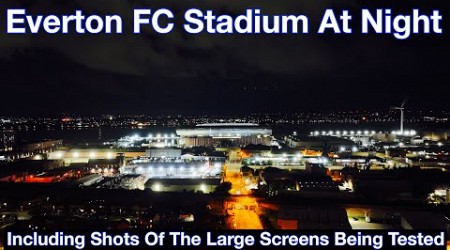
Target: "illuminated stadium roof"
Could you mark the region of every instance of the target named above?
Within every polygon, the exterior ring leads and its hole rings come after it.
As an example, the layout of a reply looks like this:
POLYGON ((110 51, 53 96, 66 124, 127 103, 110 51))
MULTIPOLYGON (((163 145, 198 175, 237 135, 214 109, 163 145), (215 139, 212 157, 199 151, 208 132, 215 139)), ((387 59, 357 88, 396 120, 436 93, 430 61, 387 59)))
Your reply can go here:
POLYGON ((227 138, 238 138, 246 136, 270 136, 272 133, 272 129, 260 127, 258 124, 250 123, 208 123, 206 124, 200 124, 195 127, 191 128, 181 128, 176 130, 177 135, 184 137, 204 137, 227 138))
POLYGON ((196 127, 258 127, 259 125, 255 123, 206 123, 202 124, 197 124, 196 127))

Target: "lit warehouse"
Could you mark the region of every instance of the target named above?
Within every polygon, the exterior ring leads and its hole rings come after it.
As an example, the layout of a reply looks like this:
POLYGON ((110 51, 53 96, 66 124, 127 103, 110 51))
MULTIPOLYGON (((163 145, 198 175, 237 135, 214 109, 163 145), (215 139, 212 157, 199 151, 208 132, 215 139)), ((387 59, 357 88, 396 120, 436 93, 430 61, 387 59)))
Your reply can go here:
POLYGON ((217 163, 212 163, 208 161, 193 161, 187 162, 180 160, 166 160, 162 161, 151 161, 144 163, 139 163, 135 165, 126 166, 121 168, 121 174, 137 174, 145 176, 149 178, 207 178, 216 177, 220 179, 223 167, 223 163, 215 162, 217 163))
POLYGON ((224 158, 220 157, 188 156, 184 155, 180 157, 169 158, 165 157, 146 157, 134 160, 132 165, 121 167, 120 171, 122 175, 138 175, 144 177, 145 181, 145 187, 157 192, 199 191, 206 193, 213 192, 216 187, 220 184, 222 177, 224 158))

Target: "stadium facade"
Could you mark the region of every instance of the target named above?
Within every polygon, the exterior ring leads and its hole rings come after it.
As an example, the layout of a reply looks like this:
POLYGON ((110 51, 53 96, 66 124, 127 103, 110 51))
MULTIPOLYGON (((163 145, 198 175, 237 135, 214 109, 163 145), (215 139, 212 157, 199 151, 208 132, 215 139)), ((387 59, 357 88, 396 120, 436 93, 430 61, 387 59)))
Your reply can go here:
POLYGON ((191 128, 180 128, 176 130, 176 134, 180 137, 180 145, 183 147, 239 147, 251 144, 259 145, 270 145, 272 138, 272 130, 269 128, 265 128, 253 123, 208 123, 204 124, 199 124, 191 128))

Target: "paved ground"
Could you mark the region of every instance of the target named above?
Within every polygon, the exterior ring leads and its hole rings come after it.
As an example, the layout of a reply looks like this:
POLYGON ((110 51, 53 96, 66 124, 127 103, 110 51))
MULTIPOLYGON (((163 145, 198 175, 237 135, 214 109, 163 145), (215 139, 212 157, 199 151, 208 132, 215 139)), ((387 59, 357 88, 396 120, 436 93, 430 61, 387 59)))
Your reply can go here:
POLYGON ((257 213, 253 208, 257 206, 257 202, 255 198, 250 195, 250 191, 245 188, 245 184, 242 177, 241 172, 240 174, 241 163, 236 161, 232 162, 228 161, 226 164, 226 174, 225 181, 229 182, 233 185, 230 191, 230 194, 234 195, 233 200, 233 207, 227 212, 232 215, 227 218, 227 224, 228 228, 233 229, 264 229, 257 213))

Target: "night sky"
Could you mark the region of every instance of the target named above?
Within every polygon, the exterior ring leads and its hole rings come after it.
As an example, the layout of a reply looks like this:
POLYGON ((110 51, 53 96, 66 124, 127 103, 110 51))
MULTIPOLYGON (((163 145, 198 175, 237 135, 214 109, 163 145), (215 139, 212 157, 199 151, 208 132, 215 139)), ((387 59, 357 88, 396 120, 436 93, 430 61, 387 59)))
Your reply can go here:
POLYGON ((399 105, 407 95, 409 109, 450 110, 449 92, 450 88, 450 28, 450 1, 323 1, 319 0, 297 1, 179 1, 113 0, 106 1, 44 0, 39 1, 8 1, 0 6, 0 91, 2 100, 0 115, 58 115, 62 113, 89 114, 245 114, 255 112, 287 112, 367 109, 387 110, 390 106, 399 105), (403 41, 395 39, 392 35, 359 35, 358 19, 354 20, 354 35, 316 35, 317 24, 326 8, 348 9, 357 17, 363 7, 371 9, 392 7, 394 11, 404 11, 408 15, 414 7, 425 11, 439 8, 443 17, 444 35, 417 35, 403 41), (303 35, 189 35, 182 30, 183 12, 191 7, 214 10, 220 13, 243 13, 246 8, 261 8, 264 13, 293 14, 305 14, 311 18, 311 34, 303 35), (125 35, 7 35, 5 31, 6 8, 22 7, 33 13, 59 13, 72 14, 76 8, 89 13, 118 14, 130 22, 125 25, 125 35), (174 31, 167 35, 161 35, 149 30, 139 36, 131 33, 131 17, 133 8, 165 7, 174 11, 178 22, 174 31))

